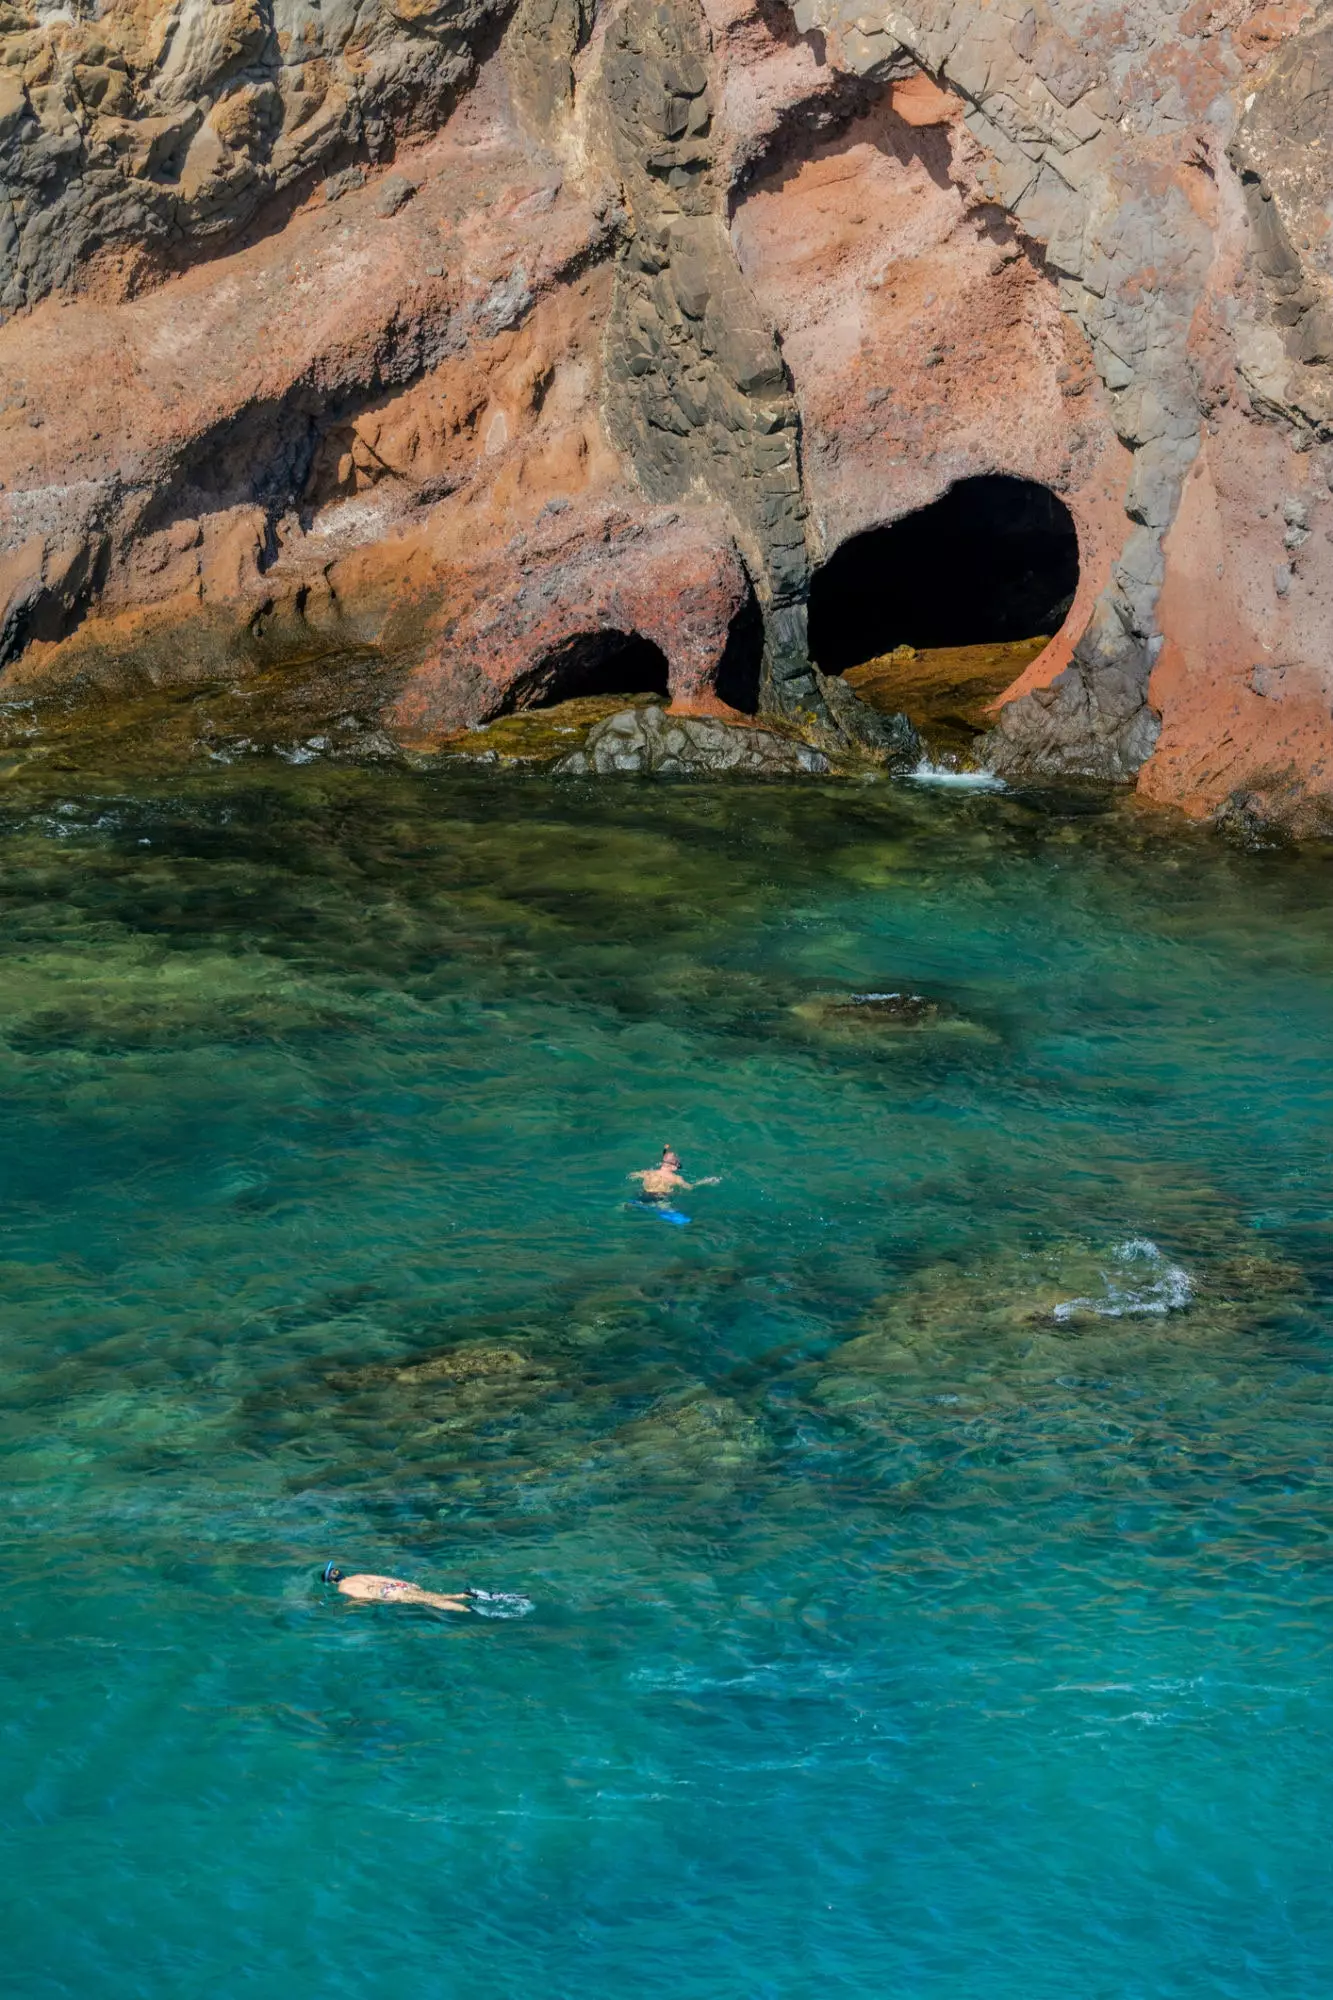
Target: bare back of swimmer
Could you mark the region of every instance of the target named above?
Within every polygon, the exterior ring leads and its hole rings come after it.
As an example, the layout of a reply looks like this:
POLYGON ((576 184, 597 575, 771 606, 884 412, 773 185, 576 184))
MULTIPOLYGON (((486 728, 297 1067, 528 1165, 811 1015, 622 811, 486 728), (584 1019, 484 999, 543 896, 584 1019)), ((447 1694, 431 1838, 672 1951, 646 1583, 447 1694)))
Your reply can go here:
POLYGON ((681 1160, 672 1147, 665 1146, 659 1166, 631 1173, 627 1178, 641 1182, 644 1197, 659 1203, 678 1192, 688 1191, 692 1188, 720 1184, 720 1176, 709 1176, 693 1183, 688 1182, 681 1174, 681 1160))
POLYGON ((371 1573, 345 1574, 331 1562, 323 1572, 323 1582, 336 1585, 340 1594, 358 1602, 422 1605, 448 1612, 468 1613, 472 1608, 464 1594, 443 1594, 427 1590, 407 1581, 371 1573))

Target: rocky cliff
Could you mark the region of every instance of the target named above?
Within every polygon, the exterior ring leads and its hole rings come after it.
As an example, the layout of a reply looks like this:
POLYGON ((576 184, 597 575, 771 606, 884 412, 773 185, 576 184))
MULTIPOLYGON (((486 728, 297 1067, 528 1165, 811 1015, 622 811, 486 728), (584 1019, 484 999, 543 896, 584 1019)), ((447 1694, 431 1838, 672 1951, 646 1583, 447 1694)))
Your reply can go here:
POLYGON ((1333 282, 1328 205, 1333 31, 1313 9, 1233 0, 912 0, 516 0, 109 0, 104 7, 7 5, 0 14, 0 643, 6 716, 41 717, 44 704, 195 684, 263 695, 284 662, 326 675, 314 723, 425 749, 516 707, 615 683, 615 660, 656 658, 678 712, 759 711, 828 748, 881 745, 879 722, 809 656, 810 589, 834 552, 976 478, 1008 474, 1059 497, 1078 531, 1078 585, 1059 630, 997 703, 983 753, 999 771, 1132 778, 1151 799, 1312 830, 1333 824, 1333 282))

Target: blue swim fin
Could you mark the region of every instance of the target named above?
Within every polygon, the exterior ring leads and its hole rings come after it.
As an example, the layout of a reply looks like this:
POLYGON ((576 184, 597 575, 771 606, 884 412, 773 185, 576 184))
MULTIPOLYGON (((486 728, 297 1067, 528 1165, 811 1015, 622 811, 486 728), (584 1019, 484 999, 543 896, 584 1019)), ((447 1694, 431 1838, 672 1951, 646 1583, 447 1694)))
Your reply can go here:
POLYGON ((654 1214, 664 1221, 675 1226, 687 1226, 692 1219, 677 1210, 664 1206, 661 1202, 650 1197, 639 1196, 632 1199, 626 1204, 627 1209, 649 1212, 654 1214))

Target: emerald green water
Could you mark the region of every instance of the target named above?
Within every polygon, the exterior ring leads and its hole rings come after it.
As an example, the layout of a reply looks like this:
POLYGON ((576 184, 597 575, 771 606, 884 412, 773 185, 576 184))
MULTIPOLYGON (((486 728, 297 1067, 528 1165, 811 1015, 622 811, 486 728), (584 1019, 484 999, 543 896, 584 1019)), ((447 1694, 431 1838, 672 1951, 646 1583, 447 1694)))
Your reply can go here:
POLYGON ((1333 885, 1322 857, 1242 854, 1128 808, 1089 817, 1053 798, 943 797, 906 787, 566 788, 549 781, 303 771, 5 796, 0 824, 0 1061, 3 1065, 3 1806, 6 1987, 26 1999, 237 1994, 747 2000, 827 1995, 1026 2000, 1326 1995, 1333 1980, 1330 1378, 1333 1269, 1333 885), (533 1615, 507 1623, 354 1607, 317 1587, 325 1561, 531 1595, 533 1615), (724 1185, 688 1197, 688 1230, 625 1208, 626 1176, 669 1140, 724 1185), (850 994, 903 990, 941 1004, 916 1026, 835 1011, 850 994))

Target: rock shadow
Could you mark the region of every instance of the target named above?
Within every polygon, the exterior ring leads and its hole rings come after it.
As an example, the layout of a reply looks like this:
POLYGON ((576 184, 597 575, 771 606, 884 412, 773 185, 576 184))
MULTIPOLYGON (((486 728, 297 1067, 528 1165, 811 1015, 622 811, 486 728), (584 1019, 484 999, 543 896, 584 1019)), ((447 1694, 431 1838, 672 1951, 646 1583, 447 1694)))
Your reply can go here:
POLYGON ((1027 479, 996 474, 960 481, 934 502, 891 523, 851 537, 814 573, 809 600, 810 653, 825 672, 839 673, 902 646, 926 649, 1015 641, 1059 630, 1072 604, 1080 576, 1077 532, 1070 510, 1051 489, 1027 479))
POLYGON ((942 125, 914 126, 892 109, 887 86, 848 76, 825 95, 805 100, 790 109, 737 180, 729 199, 729 219, 733 219, 742 202, 761 187, 774 193, 787 187, 809 162, 834 158, 867 143, 905 167, 919 162, 936 186, 943 190, 955 186, 949 127, 942 125))
POLYGON ((507 692, 503 713, 554 705, 577 697, 646 694, 669 698, 669 662, 660 648, 637 633, 612 630, 574 634, 518 676, 507 692))

